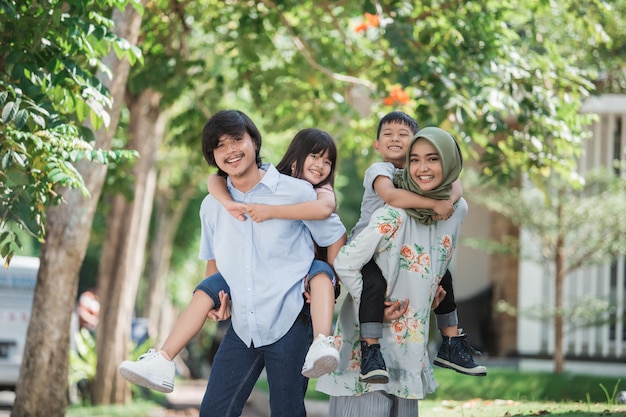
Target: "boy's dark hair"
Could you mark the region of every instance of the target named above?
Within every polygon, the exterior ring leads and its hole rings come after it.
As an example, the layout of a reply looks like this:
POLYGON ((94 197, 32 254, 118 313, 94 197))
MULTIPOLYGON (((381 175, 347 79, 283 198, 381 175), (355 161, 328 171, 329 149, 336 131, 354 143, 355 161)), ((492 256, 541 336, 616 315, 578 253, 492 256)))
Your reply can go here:
POLYGON ((206 123, 203 129, 202 138, 202 150, 204 158, 209 165, 218 168, 218 175, 223 176, 228 176, 216 164, 213 152, 219 143, 219 139, 225 135, 234 138, 242 138, 245 132, 247 132, 256 146, 256 160, 257 166, 261 167, 261 159, 260 154, 262 139, 259 131, 253 121, 244 113, 237 110, 223 110, 214 114, 206 123))
POLYGON ((319 187, 326 184, 329 184, 334 187, 335 170, 337 159, 337 148, 335 143, 331 136, 327 132, 314 128, 307 128, 299 131, 294 137, 280 162, 276 166, 277 170, 283 174, 302 179, 303 177, 303 164, 308 155, 328 151, 328 157, 332 163, 330 173, 326 179, 313 187, 319 187), (295 161, 295 169, 292 173, 292 166, 295 161))
POLYGON ((407 114, 401 111, 393 111, 386 114, 379 122, 376 136, 376 140, 378 140, 383 124, 396 123, 402 124, 410 128, 414 135, 419 130, 419 126, 416 120, 407 114))

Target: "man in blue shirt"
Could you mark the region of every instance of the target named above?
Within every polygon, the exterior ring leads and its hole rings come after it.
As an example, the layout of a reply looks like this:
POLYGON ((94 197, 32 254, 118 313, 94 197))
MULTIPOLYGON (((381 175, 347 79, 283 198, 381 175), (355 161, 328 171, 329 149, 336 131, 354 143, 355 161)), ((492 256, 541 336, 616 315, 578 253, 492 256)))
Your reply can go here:
MULTIPOLYGON (((308 381, 300 372, 313 335, 303 296, 305 277, 315 256, 314 241, 320 246, 328 248, 328 258, 331 264, 342 244, 346 230, 336 214, 325 220, 311 221, 273 219, 258 223, 248 219, 241 221, 232 217, 216 199, 208 195, 201 204, 200 215, 202 228, 200 258, 207 260, 207 276, 219 271, 229 285, 232 302, 232 323, 217 352, 200 411, 202 417, 239 416, 261 372, 265 366, 270 392, 270 409, 273 417, 292 417, 305 416, 304 397, 308 381)), ((316 199, 316 194, 310 183, 281 174, 271 164, 261 167, 261 135, 251 119, 239 110, 224 110, 215 114, 205 125, 202 138, 203 154, 209 165, 217 167, 220 175, 227 176, 227 186, 233 200, 246 203, 271 204, 293 204, 316 199)))

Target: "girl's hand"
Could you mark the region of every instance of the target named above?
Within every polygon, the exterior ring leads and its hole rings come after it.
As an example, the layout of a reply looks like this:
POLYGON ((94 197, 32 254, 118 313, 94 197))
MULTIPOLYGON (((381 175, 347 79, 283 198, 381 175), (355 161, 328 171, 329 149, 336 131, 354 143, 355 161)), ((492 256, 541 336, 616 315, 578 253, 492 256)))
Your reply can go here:
POLYGON ((434 210, 437 214, 436 216, 432 216, 434 220, 447 220, 453 215, 454 211, 453 203, 448 200, 436 200, 435 203, 434 210))
POLYGON ((256 222, 260 222, 271 219, 273 218, 272 213, 273 209, 271 205, 261 204, 248 204, 246 207, 246 211, 249 217, 256 222))
POLYGON ((239 220, 245 221, 246 219, 245 215, 246 211, 246 204, 237 202, 230 200, 232 201, 225 201, 223 204, 225 209, 234 217, 239 220))
POLYGON ((208 318, 214 321, 222 321, 227 319, 231 317, 231 305, 228 294, 222 290, 219 294, 220 302, 220 309, 215 309, 210 310, 208 314, 208 318))
POLYGON ((391 322, 397 320, 405 314, 408 309, 409 305, 409 299, 407 299, 403 302, 399 301, 385 301, 384 317, 386 321, 391 322))

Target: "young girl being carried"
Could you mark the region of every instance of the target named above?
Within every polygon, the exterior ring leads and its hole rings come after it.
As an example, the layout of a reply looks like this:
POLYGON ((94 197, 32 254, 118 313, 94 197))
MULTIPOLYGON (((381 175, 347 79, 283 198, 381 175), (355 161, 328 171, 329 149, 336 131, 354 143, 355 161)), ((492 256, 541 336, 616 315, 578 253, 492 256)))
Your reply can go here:
MULTIPOLYGON (((272 219, 320 220, 328 217, 336 210, 336 201, 333 187, 337 154, 336 146, 330 134, 318 129, 310 128, 302 130, 295 135, 282 159, 276 167, 280 173, 311 182, 317 193, 317 200, 298 204, 278 206, 234 202, 226 188, 226 179, 213 173, 208 180, 209 192, 235 217, 244 221, 248 217, 256 222, 272 219)), ((175 368, 173 360, 183 348, 201 329, 207 318, 219 319, 224 317, 230 294, 229 286, 221 275, 217 273, 206 278, 197 286, 189 304, 178 320, 174 328, 159 350, 151 349, 135 361, 124 361, 119 368, 120 374, 130 382, 162 392, 171 392, 174 386, 175 368)), ((301 374, 309 378, 317 378, 338 368, 339 355, 331 335, 337 281, 332 267, 326 262, 324 248, 318 248, 316 257, 303 284, 304 290, 309 293, 311 318, 315 338, 306 356, 301 374)), ((346 243, 344 235, 342 244, 346 243)))

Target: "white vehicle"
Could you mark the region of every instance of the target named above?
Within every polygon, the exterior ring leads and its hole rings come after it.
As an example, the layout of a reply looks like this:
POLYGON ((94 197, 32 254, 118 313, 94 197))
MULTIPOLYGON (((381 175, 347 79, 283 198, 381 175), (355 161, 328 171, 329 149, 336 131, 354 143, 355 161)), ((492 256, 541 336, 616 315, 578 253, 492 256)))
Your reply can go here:
POLYGON ((14 390, 18 380, 32 307, 34 293, 39 265, 39 258, 31 257, 13 256, 8 269, 4 267, 4 259, 0 258, 2 265, 0 265, 0 390, 5 389, 14 390))

